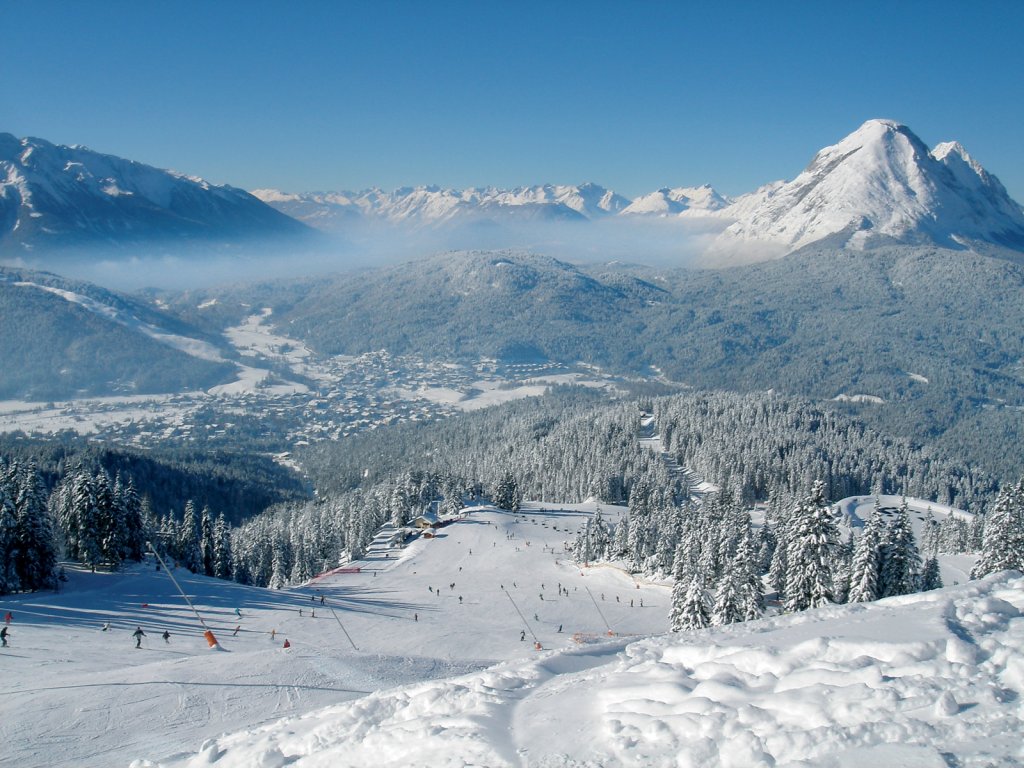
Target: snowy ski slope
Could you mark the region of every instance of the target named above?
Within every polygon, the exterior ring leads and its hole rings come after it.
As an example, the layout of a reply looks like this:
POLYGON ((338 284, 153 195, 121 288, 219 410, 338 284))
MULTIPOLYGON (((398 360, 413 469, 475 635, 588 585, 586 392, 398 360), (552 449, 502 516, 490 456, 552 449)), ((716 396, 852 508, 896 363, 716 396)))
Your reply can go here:
MULTIPOLYGON (((402 548, 388 545, 393 532, 382 531, 356 573, 338 573, 280 593, 175 572, 224 649, 208 650, 199 626, 169 580, 150 563, 118 575, 72 571, 62 592, 4 599, 0 611, 13 611, 11 645, 0 653, 6 683, 0 694, 4 762, 24 768, 36 766, 221 766, 648 766, 655 765, 1020 766, 1024 678, 1024 578, 1014 575, 866 606, 838 607, 682 636, 666 634, 669 585, 640 584, 614 566, 574 566, 562 550, 595 504, 543 510, 532 504, 517 515, 484 508, 402 548), (136 651, 130 634, 140 624, 148 635, 136 651)), ((615 518, 622 510, 604 507, 603 514, 615 518)))

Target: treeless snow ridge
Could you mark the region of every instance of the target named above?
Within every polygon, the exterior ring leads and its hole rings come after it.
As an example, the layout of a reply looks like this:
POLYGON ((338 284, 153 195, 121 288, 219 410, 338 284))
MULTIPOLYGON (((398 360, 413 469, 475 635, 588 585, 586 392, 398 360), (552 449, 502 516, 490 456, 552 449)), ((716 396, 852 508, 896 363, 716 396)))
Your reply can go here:
POLYGON ((684 635, 654 637, 627 644, 621 641, 547 653, 534 659, 506 663, 453 679, 414 684, 209 741, 193 756, 161 765, 228 768, 258 766, 674 766, 824 766, 877 768, 881 766, 1019 766, 1024 759, 1021 690, 1024 686, 1024 578, 1011 572, 953 589, 884 600, 875 604, 837 607, 684 635))

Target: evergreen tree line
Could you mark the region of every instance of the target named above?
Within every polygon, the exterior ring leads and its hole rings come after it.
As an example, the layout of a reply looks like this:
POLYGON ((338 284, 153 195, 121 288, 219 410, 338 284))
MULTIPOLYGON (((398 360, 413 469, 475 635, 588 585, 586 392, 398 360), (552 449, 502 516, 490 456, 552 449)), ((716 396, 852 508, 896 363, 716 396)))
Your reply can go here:
POLYGON ((197 514, 194 502, 187 501, 180 523, 170 513, 156 520, 149 510, 148 499, 140 498, 133 479, 118 474, 112 479, 104 469, 92 470, 79 464, 70 468, 53 492, 48 492, 42 476, 33 464, 0 458, 0 553, 3 565, 0 571, 0 594, 56 587, 55 568, 61 555, 90 567, 116 570, 127 562, 141 562, 149 541, 177 563, 198 573, 224 578, 232 577, 231 529, 223 513, 214 518, 207 507, 197 514))
MULTIPOLYGON (((729 506, 719 528, 698 526, 701 535, 683 540, 675 574, 670 620, 673 631, 687 631, 757 618, 763 609, 763 584, 765 579, 786 613, 848 602, 863 602, 942 587, 936 551, 928 552, 924 562, 914 537, 906 503, 886 522, 877 506, 859 537, 840 541, 836 515, 825 497, 824 482, 817 481, 806 496, 795 501, 782 516, 774 515, 754 535, 750 532, 749 517, 734 504, 729 506)), ((715 515, 703 515, 704 520, 714 520, 715 515)))
POLYGON ((155 525, 155 543, 163 554, 173 559, 175 563, 195 573, 223 579, 231 579, 234 571, 230 527, 223 512, 214 517, 206 505, 197 514, 195 502, 187 500, 180 522, 171 514, 162 515, 155 525))
POLYGON ((74 470, 84 467, 95 474, 102 469, 112 478, 131 477, 140 495, 148 498, 151 509, 157 514, 173 513, 180 516, 187 501, 224 511, 229 523, 238 524, 254 514, 276 503, 309 497, 309 490, 298 474, 259 452, 248 452, 244 438, 238 438, 237 450, 230 451, 158 446, 145 450, 90 441, 77 435, 64 433, 48 438, 31 438, 18 433, 0 435, 0 455, 23 464, 35 464, 47 489, 56 487, 74 470))
POLYGON ((827 497, 838 499, 853 495, 888 493, 925 498, 969 510, 993 497, 999 485, 994 477, 946 457, 929 448, 881 433, 847 416, 802 399, 765 393, 741 395, 723 392, 706 392, 654 399, 651 403, 665 447, 679 463, 723 486, 736 488, 744 500, 767 499, 772 487, 788 493, 797 493, 822 479, 827 497))
POLYGON ((114 570, 127 561, 141 561, 145 548, 146 539, 143 506, 131 479, 124 480, 119 473, 113 480, 105 470, 93 472, 80 465, 72 469, 49 497, 49 506, 63 539, 65 555, 94 569, 102 565, 114 570))

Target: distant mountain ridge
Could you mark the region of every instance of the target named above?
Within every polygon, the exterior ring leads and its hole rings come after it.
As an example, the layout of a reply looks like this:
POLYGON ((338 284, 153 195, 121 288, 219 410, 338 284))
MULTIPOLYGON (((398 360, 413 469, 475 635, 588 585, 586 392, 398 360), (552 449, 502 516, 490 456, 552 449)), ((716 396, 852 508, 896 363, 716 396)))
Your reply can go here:
POLYGON ((434 187, 403 188, 390 193, 377 189, 360 192, 289 194, 265 188, 252 193, 287 214, 324 229, 339 229, 358 220, 435 227, 477 219, 596 220, 629 216, 718 220, 723 231, 713 243, 707 262, 713 264, 760 260, 784 255, 812 244, 858 249, 897 244, 980 249, 992 246, 1017 252, 1024 250, 1024 213, 996 177, 983 168, 958 142, 943 142, 931 150, 907 127, 892 120, 871 119, 838 143, 820 150, 807 168, 792 181, 776 181, 732 200, 708 186, 663 188, 630 200, 600 185, 545 185, 504 190, 494 188, 457 190, 434 187))
POLYGON ((97 246, 115 247, 163 241, 196 243, 294 236, 312 232, 306 226, 270 207, 240 188, 212 185, 206 181, 81 147, 57 145, 38 138, 19 138, 0 132, 0 254, 24 255, 49 249, 97 246))
POLYGON ((664 188, 632 200, 598 184, 588 182, 580 185, 557 185, 547 184, 507 189, 490 187, 459 190, 434 186, 405 187, 389 192, 376 188, 355 192, 328 192, 290 193, 272 189, 252 190, 253 195, 284 213, 312 226, 331 231, 361 220, 431 227, 482 220, 560 220, 575 221, 598 220, 616 216, 667 216, 717 214, 731 202, 709 186, 664 188))
POLYGON ((389 193, 377 188, 355 192, 319 192, 294 194, 271 189, 253 189, 253 195, 281 211, 311 225, 330 230, 359 219, 365 219, 397 224, 432 226, 467 222, 475 219, 590 220, 616 215, 629 207, 631 200, 597 184, 587 183, 580 185, 539 185, 508 190, 491 187, 459 190, 434 186, 404 187, 389 193))
MULTIPOLYGON (((267 188, 246 192, 86 149, 0 134, 0 257, 22 257, 50 249, 100 245, 117 248, 164 241, 176 247, 187 244, 268 242, 322 230, 345 234, 358 225, 399 228, 417 237, 427 229, 463 235, 456 248, 520 246, 520 242, 504 243, 538 223, 660 219, 697 222, 711 244, 704 256, 706 265, 717 266, 776 258, 812 245, 856 250, 891 245, 923 245, 976 250, 1020 261, 1024 250, 1024 212, 999 181, 956 142, 943 142, 931 150, 907 127, 892 120, 869 120, 841 141, 818 152, 808 167, 791 181, 776 181, 732 200, 709 186, 663 188, 631 200, 599 184, 562 185, 546 184, 506 189, 491 187, 455 189, 432 186, 407 187, 388 192, 377 188, 354 192, 289 193, 267 188)), ((636 237, 636 260, 643 261, 644 238, 636 237)))

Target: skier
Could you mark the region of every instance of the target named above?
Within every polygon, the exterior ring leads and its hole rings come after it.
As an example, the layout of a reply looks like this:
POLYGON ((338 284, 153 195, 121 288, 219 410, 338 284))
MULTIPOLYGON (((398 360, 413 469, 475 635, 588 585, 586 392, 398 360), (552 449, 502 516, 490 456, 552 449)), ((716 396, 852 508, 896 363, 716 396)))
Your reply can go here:
POLYGON ((101 631, 105 632, 110 630, 110 626, 109 622, 104 622, 101 631))
POLYGON ((135 639, 136 643, 135 648, 140 650, 141 646, 141 639, 146 636, 144 632, 141 628, 140 625, 132 635, 135 639))
POLYGON ((11 612, 9 610, 5 615, 5 623, 6 625, 10 625, 11 621, 13 620, 13 616, 11 612))
POLYGON ((563 626, 561 623, 558 628, 558 633, 561 633, 563 628, 563 626))
POLYGON ((237 617, 240 618, 241 618, 241 613, 240 609, 236 607, 234 610, 237 617))
POLYGON ((418 613, 414 613, 414 621, 417 622, 418 622, 418 613))
POLYGON ((0 628, 0 642, 2 642, 2 647, 7 647, 8 627, 4 626, 3 628, 0 628))
POLYGON ((525 630, 521 630, 521 635, 520 639, 522 641, 520 642, 525 641, 525 630))
POLYGON ((459 599, 459 603, 462 604, 463 602, 463 598, 460 594, 459 599))
POLYGON ((275 638, 276 636, 276 628, 273 628, 271 632, 271 638, 272 642, 275 638))
POLYGON ((322 594, 320 597, 320 604, 323 605, 325 604, 325 598, 322 594))
POLYGON ((165 630, 162 635, 162 636, 165 641, 165 643, 169 644, 170 635, 169 631, 165 630))
POLYGON ((237 635, 240 630, 240 625, 237 625, 232 634, 232 636, 237 636, 237 635))

